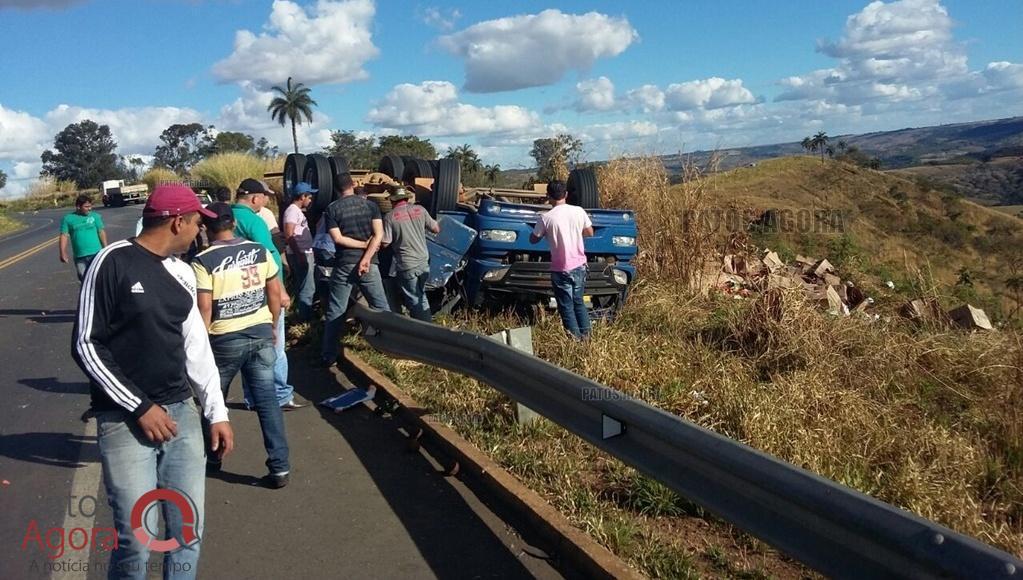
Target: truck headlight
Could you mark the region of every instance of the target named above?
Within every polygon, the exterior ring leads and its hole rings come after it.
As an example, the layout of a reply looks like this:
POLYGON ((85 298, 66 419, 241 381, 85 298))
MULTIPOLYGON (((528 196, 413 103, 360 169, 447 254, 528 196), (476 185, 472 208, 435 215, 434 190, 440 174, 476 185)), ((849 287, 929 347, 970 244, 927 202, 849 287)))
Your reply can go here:
POLYGON ((495 282, 499 281, 504 278, 510 268, 506 267, 504 268, 500 268, 487 271, 483 276, 483 281, 488 282, 495 282))
POLYGON ((613 279, 616 284, 623 286, 628 284, 628 275, 625 271, 618 269, 612 269, 612 275, 613 279))
POLYGON ((487 241, 506 242, 514 242, 517 238, 517 232, 510 230, 482 230, 480 233, 480 238, 487 241))
POLYGON ((636 245, 636 241, 635 237, 627 236, 613 236, 612 241, 613 245, 617 246, 632 247, 636 245))

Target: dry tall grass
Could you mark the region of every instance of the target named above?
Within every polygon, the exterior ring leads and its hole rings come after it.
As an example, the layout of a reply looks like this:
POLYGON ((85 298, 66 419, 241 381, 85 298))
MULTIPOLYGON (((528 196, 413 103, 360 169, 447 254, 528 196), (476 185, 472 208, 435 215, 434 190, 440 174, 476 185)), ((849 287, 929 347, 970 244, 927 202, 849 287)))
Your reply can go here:
POLYGON ((242 153, 224 153, 211 156, 200 162, 192 168, 191 173, 194 178, 205 180, 217 185, 235 191, 243 180, 250 177, 261 178, 265 170, 265 161, 261 158, 253 155, 242 153))
POLYGON ((140 180, 148 186, 150 192, 154 191, 157 186, 161 184, 176 182, 182 178, 172 170, 161 167, 154 167, 146 172, 140 180))
POLYGON ((707 261, 713 258, 713 245, 716 233, 711 215, 711 201, 706 180, 699 169, 689 162, 684 164, 683 184, 674 187, 670 184, 669 177, 661 160, 655 157, 638 158, 618 157, 599 167, 597 173, 604 207, 625 208, 635 211, 640 242, 638 264, 641 278, 680 281, 687 289, 694 290, 700 288, 707 261))

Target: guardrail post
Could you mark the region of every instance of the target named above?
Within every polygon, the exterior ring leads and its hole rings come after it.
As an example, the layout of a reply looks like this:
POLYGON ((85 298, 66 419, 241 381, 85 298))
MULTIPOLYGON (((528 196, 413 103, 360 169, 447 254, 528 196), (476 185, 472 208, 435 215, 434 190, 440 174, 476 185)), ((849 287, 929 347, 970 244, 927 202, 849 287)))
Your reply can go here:
MULTIPOLYGON (((499 342, 533 355, 532 330, 530 326, 522 327, 505 330, 490 336, 499 342)), ((515 402, 515 414, 517 423, 521 425, 525 425, 534 421, 540 417, 538 413, 516 401, 515 402)))

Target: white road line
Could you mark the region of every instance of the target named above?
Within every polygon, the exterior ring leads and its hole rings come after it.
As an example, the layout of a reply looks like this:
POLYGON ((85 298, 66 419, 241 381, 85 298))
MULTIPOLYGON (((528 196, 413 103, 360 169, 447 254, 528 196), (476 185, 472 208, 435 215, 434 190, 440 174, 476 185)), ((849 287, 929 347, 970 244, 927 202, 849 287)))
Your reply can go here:
MULTIPOLYGON (((89 445, 97 445, 94 455, 98 457, 97 420, 93 418, 87 422, 78 460, 81 467, 76 468, 73 476, 70 495, 78 499, 71 502, 71 509, 65 506, 65 517, 62 525, 66 535, 72 528, 82 528, 90 532, 94 526, 95 514, 99 509, 99 489, 102 471, 100 462, 85 461, 85 454, 89 445), (95 501, 87 500, 83 503, 79 503, 84 496, 91 496, 95 501), (82 508, 92 513, 88 516, 81 514, 82 508)), ((50 574, 52 580, 85 580, 88 573, 80 571, 76 572, 56 569, 50 574)), ((66 551, 64 560, 75 562, 87 562, 93 551, 66 551)), ((109 553, 99 552, 97 558, 109 558, 109 553)))

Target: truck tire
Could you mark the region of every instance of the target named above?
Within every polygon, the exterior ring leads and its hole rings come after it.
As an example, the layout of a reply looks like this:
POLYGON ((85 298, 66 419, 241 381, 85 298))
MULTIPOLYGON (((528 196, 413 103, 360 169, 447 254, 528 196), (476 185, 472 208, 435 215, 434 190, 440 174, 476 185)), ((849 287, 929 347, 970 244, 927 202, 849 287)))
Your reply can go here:
POLYGON ((433 192, 429 199, 428 211, 435 217, 442 211, 451 211, 457 208, 461 178, 461 166, 457 159, 439 159, 437 173, 434 183, 433 192))
POLYGON ((350 173, 350 165, 345 157, 337 155, 333 155, 328 158, 331 170, 332 177, 336 180, 339 175, 346 173, 350 173))
POLYGON ((306 165, 303 180, 317 190, 312 206, 314 212, 323 212, 333 199, 333 181, 331 171, 331 164, 326 156, 319 154, 314 154, 306 157, 306 165))
POLYGON ((396 155, 388 155, 381 158, 378 167, 378 172, 383 173, 396 180, 400 180, 404 173, 404 163, 401 157, 396 155))
POLYGON ((599 195, 596 174, 592 168, 580 168, 570 172, 567 184, 568 193, 567 198, 567 203, 587 209, 596 209, 600 207, 599 195))
POLYGON ((305 174, 306 156, 302 154, 288 154, 285 161, 283 178, 284 192, 286 198, 290 198, 293 192, 294 186, 303 180, 305 174))
POLYGON ((436 160, 430 160, 429 163, 430 163, 434 178, 438 175, 439 171, 439 160, 434 159, 436 160))
POLYGON ((418 159, 412 159, 406 163, 404 172, 402 176, 402 181, 407 184, 417 178, 435 178, 433 170, 429 161, 418 159))

